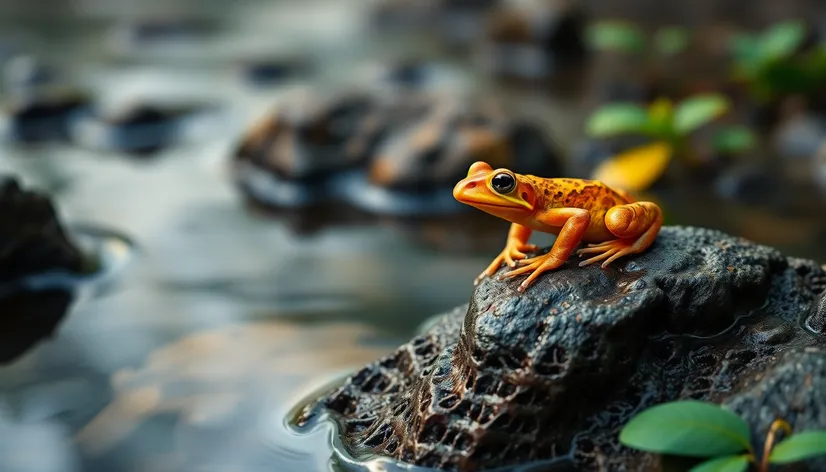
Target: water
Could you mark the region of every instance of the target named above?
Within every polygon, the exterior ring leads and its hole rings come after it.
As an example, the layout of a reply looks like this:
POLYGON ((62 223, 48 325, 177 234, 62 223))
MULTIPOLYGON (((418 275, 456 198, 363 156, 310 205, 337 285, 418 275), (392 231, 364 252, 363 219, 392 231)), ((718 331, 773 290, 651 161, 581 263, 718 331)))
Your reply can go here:
MULTIPOLYGON (((408 44, 401 40, 371 41, 365 35, 357 2, 262 2, 247 0, 227 9, 221 1, 200 4, 205 13, 220 20, 222 32, 202 40, 134 48, 122 38, 112 39, 112 27, 138 13, 138 7, 114 2, 56 2, 49 9, 17 6, 14 15, 1 15, 0 32, 62 66, 102 103, 147 97, 164 100, 195 99, 217 104, 217 121, 150 159, 62 143, 27 147, 5 144, 0 155, 0 171, 15 173, 25 185, 51 194, 73 237, 103 251, 110 263, 99 278, 87 280, 55 336, 0 370, 0 471, 57 471, 275 471, 326 472, 334 469, 395 470, 384 461, 353 462, 336 452, 332 423, 322 423, 301 435, 286 424, 291 411, 316 388, 392 351, 433 315, 468 301, 473 278, 486 266, 504 241, 508 225, 491 217, 453 217, 428 221, 343 216, 295 211, 270 216, 245 205, 231 181, 227 163, 241 133, 291 89, 308 86, 299 80, 269 89, 250 88, 235 70, 239 52, 297 47, 313 53, 323 67, 308 82, 330 87, 361 81, 375 60, 398 50, 429 51, 429 44, 408 44)), ((781 214, 719 202, 705 192, 686 193, 670 199, 672 221, 716 227, 774 245, 794 255, 826 260, 822 224, 813 210, 801 215, 781 214)), ((541 95, 535 90, 516 98, 513 105, 542 118, 566 148, 574 140, 582 110, 575 99, 541 95)), ((140 5, 148 11, 194 4, 181 1, 140 5)), ((488 86, 475 74, 471 86, 488 86)), ((60 277, 38 282, 64 283, 60 277)), ((538 234, 539 244, 553 240, 538 234)))

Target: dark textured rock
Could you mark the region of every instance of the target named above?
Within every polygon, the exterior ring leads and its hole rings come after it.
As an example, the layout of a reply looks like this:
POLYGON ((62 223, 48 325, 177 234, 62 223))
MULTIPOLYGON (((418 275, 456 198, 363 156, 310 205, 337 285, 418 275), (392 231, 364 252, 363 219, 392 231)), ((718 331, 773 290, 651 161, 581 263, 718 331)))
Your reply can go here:
POLYGON ((820 299, 817 305, 813 309, 810 317, 806 321, 806 327, 811 330, 820 334, 826 335, 826 295, 820 297, 820 299))
MULTIPOLYGON (((711 230, 666 226, 648 252, 622 260, 604 271, 595 265, 579 269, 574 258, 559 270, 542 276, 524 295, 515 291, 521 277, 505 281, 489 278, 475 288, 469 304, 443 316, 438 323, 390 355, 362 369, 320 400, 341 424, 344 443, 354 453, 369 451, 419 465, 466 471, 482 470, 558 457, 569 457, 580 470, 661 470, 658 457, 624 448, 617 443, 618 431, 640 408, 679 398, 711 399, 734 404, 754 426, 761 427, 773 405, 811 405, 818 390, 800 393, 810 383, 790 353, 826 344, 826 339, 801 328, 823 290, 824 270, 814 262, 785 257, 774 249, 711 230), (747 379, 762 366, 772 365, 772 373, 748 385, 747 379), (776 378, 791 384, 773 384, 776 378)), ((796 410, 787 417, 794 427, 826 427, 821 408, 796 410)), ((307 408, 303 421, 317 410, 307 408)), ((804 365, 822 362, 813 358, 804 365)), ((826 381, 820 373, 816 383, 826 381)))
POLYGON ((52 205, 46 197, 24 189, 11 177, 0 178, 0 362, 7 362, 14 359, 30 347, 51 334, 64 315, 73 297, 71 293, 56 289, 37 291, 31 290, 24 281, 27 277, 52 272, 82 273, 84 269, 85 259, 79 249, 69 240, 60 223, 52 205))

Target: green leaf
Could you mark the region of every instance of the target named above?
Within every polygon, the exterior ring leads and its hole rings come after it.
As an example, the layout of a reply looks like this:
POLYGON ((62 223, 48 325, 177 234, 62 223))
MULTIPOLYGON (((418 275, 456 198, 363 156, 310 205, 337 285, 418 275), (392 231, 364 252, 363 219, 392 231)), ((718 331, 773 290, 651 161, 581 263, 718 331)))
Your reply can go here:
POLYGON ((697 457, 710 457, 740 453, 746 450, 751 450, 749 426, 746 422, 733 412, 712 403, 690 400, 662 404, 652 407, 633 418, 623 429, 620 434, 620 442, 626 446, 649 452, 697 457))
POLYGON ((800 21, 792 20, 779 23, 773 26, 763 33, 760 39, 760 53, 763 58, 772 60, 782 58, 790 55, 797 49, 806 37, 806 28, 804 23, 800 21))
POLYGON ((649 124, 646 129, 647 134, 651 135, 664 140, 671 140, 673 136, 674 104, 670 99, 661 97, 650 103, 647 109, 649 120, 649 124))
POLYGON ((782 441, 775 446, 770 454, 769 461, 774 464, 783 464, 808 459, 817 456, 826 455, 826 431, 805 431, 793 435, 782 441))
POLYGON ((665 27, 658 30, 655 35, 654 42, 656 49, 660 54, 671 55, 676 54, 685 50, 689 43, 689 34, 687 29, 680 27, 665 27))
POLYGON ((599 109, 590 117, 586 126, 587 133, 596 137, 605 137, 628 133, 642 132, 649 123, 649 119, 645 109, 637 105, 628 103, 618 103, 605 106, 599 109))
POLYGON ((712 94, 714 95, 700 95, 683 100, 676 108, 674 116, 674 129, 679 133, 683 133, 687 134, 718 117, 727 111, 730 105, 728 100, 721 95, 712 94))
POLYGON ((734 126, 719 130, 712 139, 713 146, 718 152, 725 153, 739 153, 753 148, 756 144, 756 136, 750 129, 744 126, 734 126))
POLYGON ((737 455, 735 456, 729 456, 708 460, 690 469, 689 472, 742 472, 747 469, 750 461, 748 455, 737 455))
POLYGON ((593 24, 587 29, 586 38, 591 48, 612 51, 637 53, 645 50, 645 38, 640 29, 629 23, 621 21, 601 21, 593 24))
POLYGON ((754 36, 744 33, 737 33, 732 36, 729 41, 729 49, 734 56, 740 60, 749 62, 754 60, 758 57, 760 50, 760 45, 758 41, 754 36))

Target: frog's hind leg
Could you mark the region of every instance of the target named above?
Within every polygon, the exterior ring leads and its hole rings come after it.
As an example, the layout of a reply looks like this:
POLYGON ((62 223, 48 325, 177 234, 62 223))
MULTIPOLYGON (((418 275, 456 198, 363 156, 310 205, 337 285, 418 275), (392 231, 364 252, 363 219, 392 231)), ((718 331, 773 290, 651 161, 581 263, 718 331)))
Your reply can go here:
POLYGON ((647 249, 655 240, 663 223, 663 216, 659 207, 651 202, 637 202, 613 207, 605 214, 604 221, 607 229, 618 238, 597 244, 590 244, 587 248, 579 249, 578 254, 597 254, 584 261, 580 262, 579 266, 585 266, 604 260, 600 267, 604 268, 617 259, 627 255, 640 253, 647 249))

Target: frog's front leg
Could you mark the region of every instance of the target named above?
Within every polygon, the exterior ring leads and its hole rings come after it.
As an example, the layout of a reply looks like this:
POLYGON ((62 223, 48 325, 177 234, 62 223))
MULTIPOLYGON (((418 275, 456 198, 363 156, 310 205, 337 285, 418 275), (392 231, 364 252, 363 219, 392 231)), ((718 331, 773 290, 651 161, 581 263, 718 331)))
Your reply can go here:
POLYGON ((532 232, 532 228, 513 223, 510 228, 505 248, 492 262, 474 281, 475 286, 485 277, 494 275, 504 261, 510 267, 514 267, 517 261, 525 258, 528 252, 538 251, 539 247, 532 244, 527 243, 532 232))
POLYGON ((509 278, 530 272, 532 273, 520 284, 518 291, 522 292, 534 282, 542 273, 558 268, 564 264, 579 244, 590 223, 590 215, 587 210, 576 208, 554 208, 537 215, 536 221, 544 225, 562 228, 554 244, 548 253, 530 259, 526 259, 519 262, 522 266, 505 274, 504 278, 509 278))
POLYGON ((578 254, 598 254, 578 264, 584 266, 604 260, 600 267, 604 268, 617 259, 627 255, 640 253, 647 249, 655 240, 663 223, 663 217, 662 212, 658 206, 651 202, 637 202, 613 207, 606 213, 604 221, 607 229, 618 238, 598 244, 590 244, 588 248, 579 249, 578 254))

